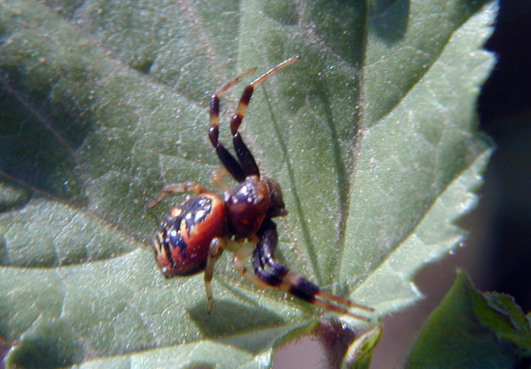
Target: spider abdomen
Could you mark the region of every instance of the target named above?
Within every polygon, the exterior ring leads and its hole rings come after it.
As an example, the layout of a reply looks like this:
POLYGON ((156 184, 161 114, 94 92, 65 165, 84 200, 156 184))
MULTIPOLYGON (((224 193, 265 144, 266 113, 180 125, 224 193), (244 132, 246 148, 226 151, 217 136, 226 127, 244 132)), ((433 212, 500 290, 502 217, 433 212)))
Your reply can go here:
POLYGON ((155 251, 158 265, 165 276, 188 275, 201 271, 205 266, 210 243, 214 238, 224 236, 226 232, 225 209, 224 204, 220 197, 214 194, 206 193, 187 200, 172 209, 158 228, 155 240, 155 251))

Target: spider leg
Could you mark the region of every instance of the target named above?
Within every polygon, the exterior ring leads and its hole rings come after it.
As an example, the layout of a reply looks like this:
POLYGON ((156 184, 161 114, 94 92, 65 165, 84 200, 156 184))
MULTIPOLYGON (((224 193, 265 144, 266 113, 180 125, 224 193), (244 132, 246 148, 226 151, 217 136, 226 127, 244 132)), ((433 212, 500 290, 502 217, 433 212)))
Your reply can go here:
POLYGON ((231 123, 231 130, 233 137, 233 144, 239 161, 243 170, 247 176, 254 175, 260 176, 259 169, 252 154, 244 142, 238 130, 247 111, 249 103, 255 88, 267 79, 272 76, 285 67, 292 64, 298 60, 300 56, 296 55, 284 61, 260 76, 249 84, 244 90, 239 102, 238 108, 236 113, 233 117, 231 123))
POLYGON ((229 172, 238 182, 242 182, 246 176, 244 171, 238 162, 223 145, 218 141, 219 135, 219 122, 220 98, 224 93, 243 78, 256 70, 252 69, 236 77, 224 85, 215 94, 211 96, 210 103, 210 125, 209 134, 210 140, 216 151, 220 160, 229 172))
POLYGON ((213 171, 211 178, 212 183, 219 189, 224 192, 228 192, 231 190, 231 186, 225 181, 225 177, 229 174, 225 167, 220 167, 213 171))
POLYGON ((276 261, 274 257, 274 252, 278 242, 278 236, 275 223, 268 219, 263 224, 258 233, 259 240, 253 252, 253 266, 257 277, 268 286, 274 288, 282 290, 292 295, 305 301, 319 306, 325 309, 348 315, 360 320, 369 321, 370 319, 364 316, 352 313, 345 307, 353 307, 367 311, 375 311, 370 307, 355 303, 347 299, 322 290, 315 284, 290 270, 276 261))
POLYGON ((237 271, 243 276, 258 287, 258 288, 263 289, 267 288, 268 284, 262 280, 245 266, 245 260, 247 260, 249 256, 248 249, 244 247, 241 247, 236 250, 233 260, 233 263, 237 271))
POLYGON ((212 294, 211 283, 213 276, 214 270, 214 266, 215 262, 221 253, 224 244, 224 240, 220 238, 216 237, 210 242, 207 258, 204 276, 204 280, 207 297, 207 312, 210 313, 212 308, 212 294))
POLYGON ((200 184, 196 182, 186 182, 182 183, 172 184, 164 186, 160 193, 158 194, 157 198, 148 204, 147 207, 151 208, 155 206, 163 200, 166 195, 171 194, 191 191, 199 195, 203 193, 208 192, 207 188, 200 184))

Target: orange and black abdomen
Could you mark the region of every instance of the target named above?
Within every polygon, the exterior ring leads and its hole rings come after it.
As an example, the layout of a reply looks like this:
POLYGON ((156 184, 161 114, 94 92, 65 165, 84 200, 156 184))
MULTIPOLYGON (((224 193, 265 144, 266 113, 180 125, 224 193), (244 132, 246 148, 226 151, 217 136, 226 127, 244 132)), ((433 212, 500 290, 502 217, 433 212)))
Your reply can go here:
POLYGON ((163 273, 169 277, 177 275, 188 275, 198 272, 204 268, 206 261, 210 244, 213 238, 225 236, 226 231, 225 206, 221 198, 215 194, 205 193, 192 198, 173 208, 158 228, 155 240, 155 249, 157 262, 163 273))

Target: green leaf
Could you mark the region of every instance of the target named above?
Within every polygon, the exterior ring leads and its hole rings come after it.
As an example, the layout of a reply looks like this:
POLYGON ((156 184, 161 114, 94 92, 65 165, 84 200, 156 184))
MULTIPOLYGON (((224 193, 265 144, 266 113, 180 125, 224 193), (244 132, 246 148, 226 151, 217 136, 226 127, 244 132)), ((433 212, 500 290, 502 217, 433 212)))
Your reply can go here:
POLYGON ((451 289, 438 307, 431 314, 421 332, 410 355, 406 368, 507 368, 524 367, 519 363, 525 358, 529 359, 531 343, 531 325, 521 310, 509 296, 490 293, 482 294, 474 288, 465 273, 459 272, 451 289))
MULTIPOLYGON (((202 2, 134 1, 41 2, 22 0, 4 1, 0 9, 0 80, 2 84, 0 126, 0 338, 16 343, 7 360, 8 367, 35 367, 29 358, 48 357, 48 366, 119 367, 139 363, 144 368, 210 366, 233 368, 269 368, 274 345, 313 329, 320 311, 275 291, 260 292, 234 271, 226 254, 216 265, 213 313, 207 314, 202 276, 165 280, 157 269, 151 251, 152 236, 160 218, 183 196, 169 197, 152 211, 145 208, 165 184, 190 180, 206 183, 219 164, 207 138, 209 94, 233 76, 254 66, 261 72, 298 53, 302 59, 266 82, 256 92, 241 130, 262 169, 282 185, 289 215, 279 220, 280 243, 277 257, 291 268, 329 289, 375 307, 374 319, 412 304, 420 296, 410 277, 428 261, 442 257, 462 240, 465 234, 452 223, 472 207, 492 146, 475 129, 475 99, 494 59, 482 49, 497 9, 493 2, 468 0, 399 2, 269 1, 258 0, 202 2)), ((234 109, 240 86, 221 103, 234 109)), ((227 116, 223 116, 221 140, 229 143, 227 116)), ((361 323, 342 316, 352 328, 361 323)))
POLYGON ((376 346, 380 339, 383 333, 383 330, 381 326, 377 326, 363 334, 352 343, 348 349, 341 366, 342 369, 368 369, 370 366, 370 361, 374 353, 376 346))

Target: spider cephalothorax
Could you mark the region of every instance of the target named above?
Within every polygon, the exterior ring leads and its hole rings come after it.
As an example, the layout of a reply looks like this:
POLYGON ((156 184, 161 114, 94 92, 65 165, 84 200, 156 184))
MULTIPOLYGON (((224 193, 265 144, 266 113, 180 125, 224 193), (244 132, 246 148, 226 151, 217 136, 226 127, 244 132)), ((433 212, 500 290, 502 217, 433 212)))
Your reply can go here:
POLYGON ((247 177, 240 183, 235 186, 230 192, 226 193, 225 202, 228 226, 228 232, 238 238, 249 238, 255 235, 266 218, 271 218, 287 214, 284 204, 280 187, 274 180, 267 178, 261 178, 255 175, 247 177))
POLYGON ((207 296, 207 310, 211 311, 212 295, 210 284, 213 276, 214 263, 228 240, 244 241, 248 240, 256 243, 252 258, 254 273, 248 270, 244 262, 244 247, 237 248, 233 261, 236 268, 242 275, 261 288, 270 287, 282 290, 305 301, 339 313, 347 314, 362 320, 369 319, 348 311, 347 307, 354 307, 373 312, 372 308, 354 303, 347 299, 322 290, 315 284, 293 272, 276 261, 274 254, 278 241, 278 233, 272 218, 287 215, 279 183, 275 180, 262 176, 253 156, 241 138, 239 130, 255 87, 285 67, 297 61, 300 56, 295 56, 284 61, 248 84, 244 90, 236 113, 231 120, 231 129, 236 158, 219 142, 219 98, 230 88, 255 70, 251 70, 231 80, 212 96, 210 102, 210 124, 209 137, 224 167, 238 183, 230 191, 226 192, 223 199, 196 182, 187 182, 165 186, 157 198, 147 206, 154 207, 167 194, 190 191, 197 194, 172 209, 158 228, 155 239, 155 251, 158 264, 165 276, 190 275, 204 270, 207 296))

